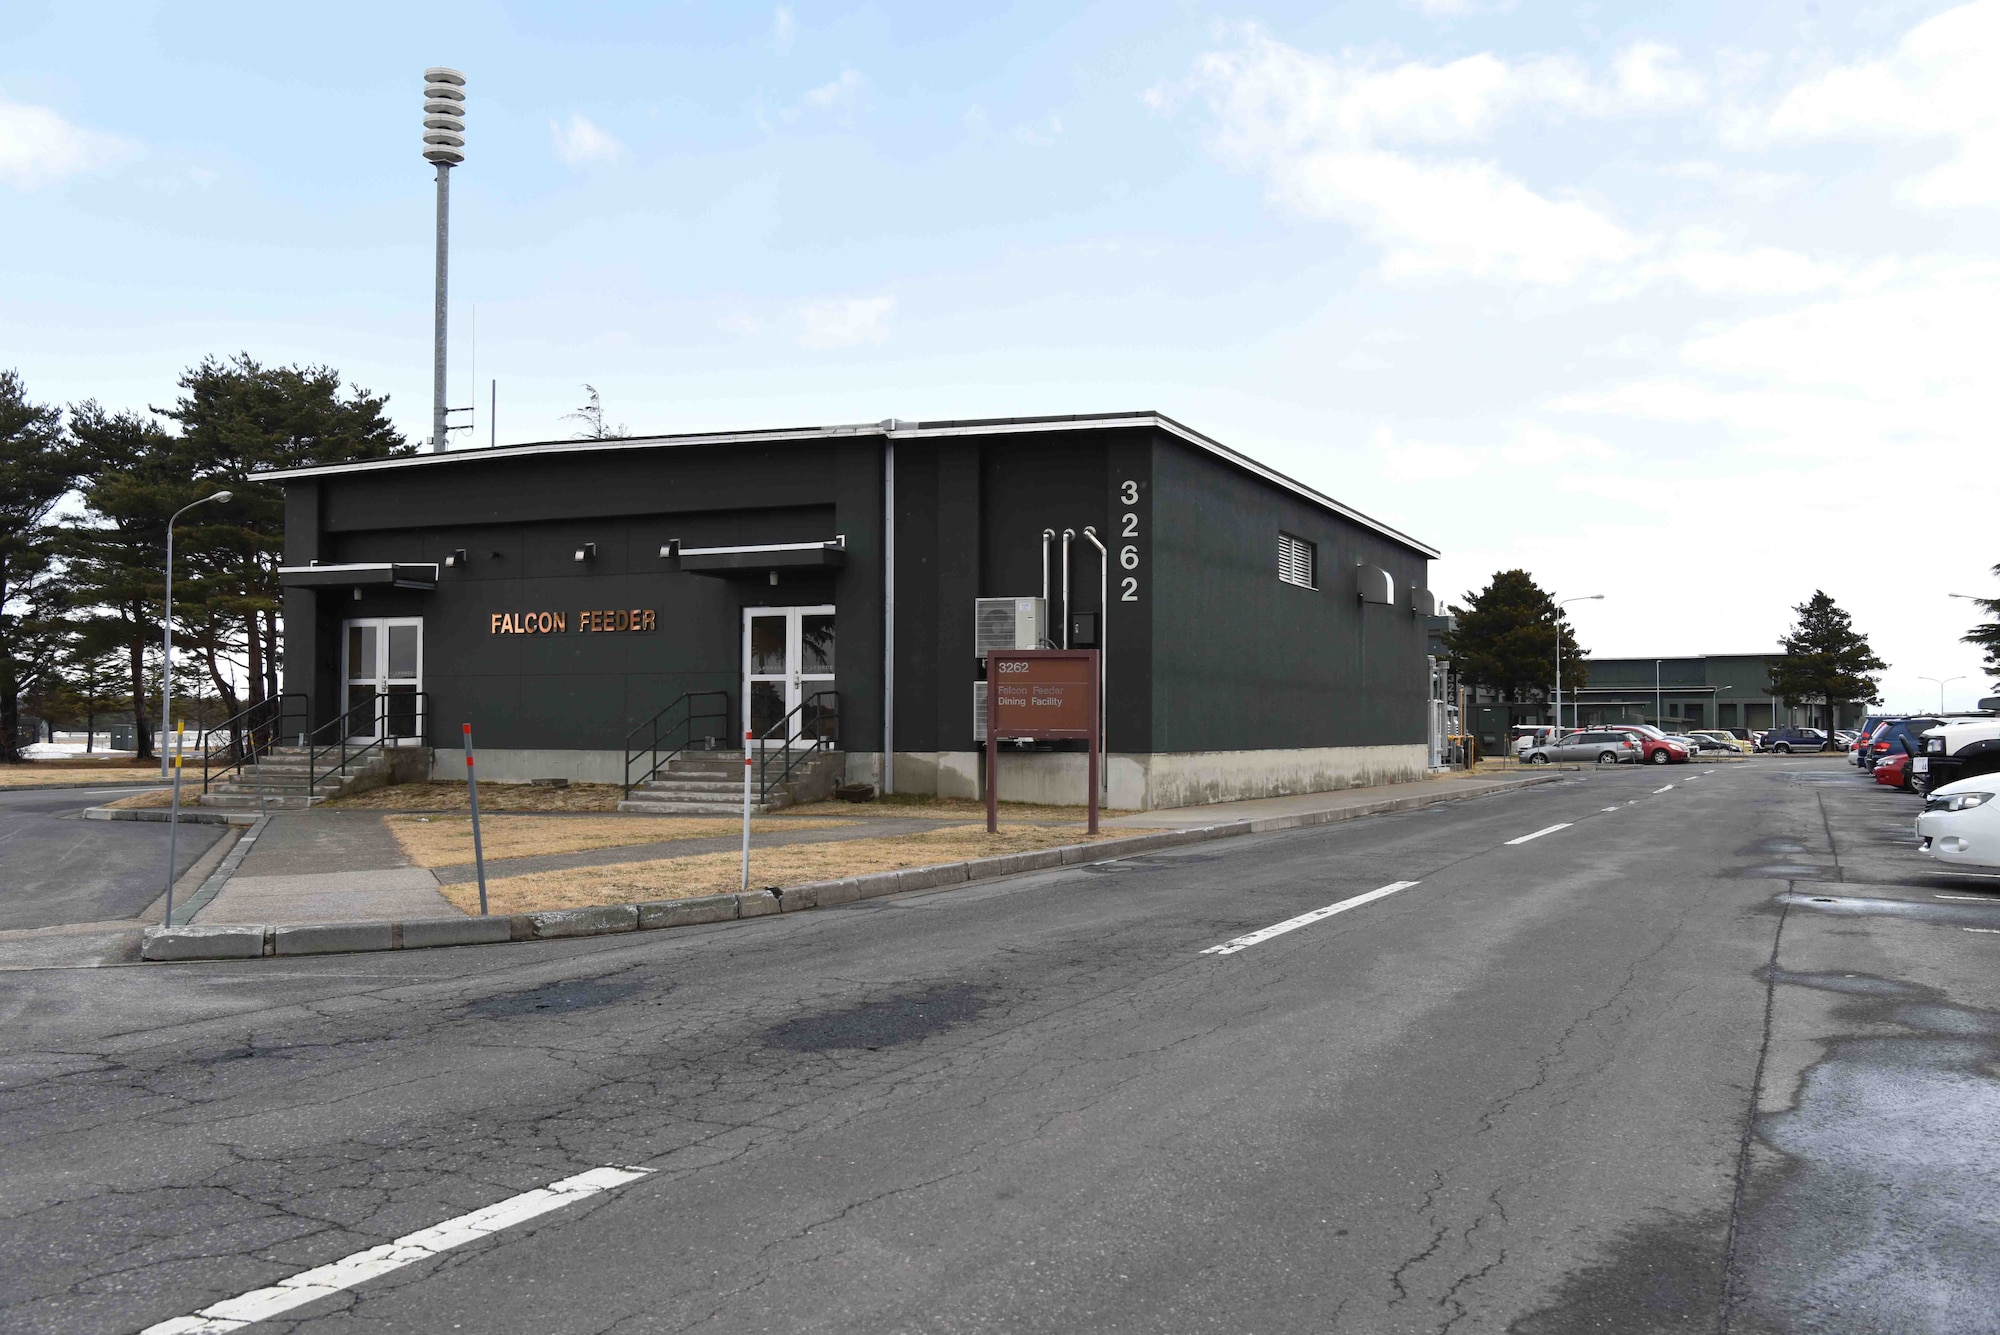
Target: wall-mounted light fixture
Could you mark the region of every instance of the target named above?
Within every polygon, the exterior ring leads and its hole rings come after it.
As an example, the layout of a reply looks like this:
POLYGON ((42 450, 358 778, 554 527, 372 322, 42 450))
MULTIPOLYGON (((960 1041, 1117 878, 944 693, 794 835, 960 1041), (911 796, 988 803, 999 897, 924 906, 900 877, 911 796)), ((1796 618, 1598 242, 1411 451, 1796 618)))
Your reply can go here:
POLYGON ((468 557, 466 549, 454 549, 445 557, 444 564, 448 568, 466 565, 468 557))
POLYGON ((583 563, 596 559, 596 543, 584 543, 574 551, 574 560, 578 563, 583 563))

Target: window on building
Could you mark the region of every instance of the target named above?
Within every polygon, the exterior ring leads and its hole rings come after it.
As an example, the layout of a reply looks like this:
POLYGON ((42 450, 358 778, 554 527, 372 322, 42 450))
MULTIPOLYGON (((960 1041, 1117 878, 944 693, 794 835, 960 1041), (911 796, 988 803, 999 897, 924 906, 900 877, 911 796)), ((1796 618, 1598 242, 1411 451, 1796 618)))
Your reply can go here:
POLYGON ((1279 536, 1279 575, 1282 582, 1306 588, 1316 588, 1316 544, 1282 532, 1279 536))

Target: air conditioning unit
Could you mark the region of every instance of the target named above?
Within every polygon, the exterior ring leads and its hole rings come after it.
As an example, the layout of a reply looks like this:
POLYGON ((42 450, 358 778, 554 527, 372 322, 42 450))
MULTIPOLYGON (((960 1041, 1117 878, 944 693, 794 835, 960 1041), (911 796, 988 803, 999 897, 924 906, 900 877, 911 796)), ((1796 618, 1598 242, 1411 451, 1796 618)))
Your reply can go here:
POLYGON ((1048 638, 1046 606, 1040 597, 1020 598, 981 598, 975 600, 975 652, 982 660, 990 651, 1043 648, 1048 638))

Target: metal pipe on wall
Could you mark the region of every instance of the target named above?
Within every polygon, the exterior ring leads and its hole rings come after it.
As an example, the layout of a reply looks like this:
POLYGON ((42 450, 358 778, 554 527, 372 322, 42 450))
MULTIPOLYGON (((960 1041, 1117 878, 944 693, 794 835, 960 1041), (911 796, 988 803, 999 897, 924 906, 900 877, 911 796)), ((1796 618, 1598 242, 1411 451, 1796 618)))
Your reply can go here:
POLYGON ((894 792, 895 598, 895 456, 893 439, 884 435, 884 600, 883 711, 881 790, 885 795, 894 792))
MULTIPOLYGON (((1050 546, 1057 536, 1053 528, 1044 528, 1042 536, 1042 600, 1043 614, 1046 620, 1049 614, 1051 589, 1050 584, 1050 546)), ((1045 624, 1041 644, 1054 648, 1054 638, 1046 633, 1050 628, 1045 624)))
POLYGON ((1070 549, 1076 535, 1074 529, 1065 529, 1061 535, 1062 613, 1060 647, 1066 649, 1071 647, 1070 613, 1071 609, 1071 572, 1070 549))
POLYGON ((1100 765, 1100 784, 1108 793, 1108 748, 1106 652, 1108 637, 1108 550, 1095 531, 1094 526, 1086 525, 1082 531, 1083 536, 1098 551, 1100 566, 1100 599, 1095 647, 1098 652, 1098 749, 1105 762, 1100 765))

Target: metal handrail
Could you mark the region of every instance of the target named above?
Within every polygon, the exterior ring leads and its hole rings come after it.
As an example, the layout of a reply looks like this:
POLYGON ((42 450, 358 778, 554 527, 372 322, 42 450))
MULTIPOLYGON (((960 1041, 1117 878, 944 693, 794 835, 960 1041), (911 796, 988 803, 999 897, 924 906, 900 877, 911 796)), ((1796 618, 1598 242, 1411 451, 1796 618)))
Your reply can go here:
POLYGON ((197 741, 202 757, 202 792, 207 792, 212 784, 255 762, 283 739, 283 720, 295 713, 286 702, 297 701, 303 706, 307 699, 303 692, 286 692, 249 705, 221 723, 202 730, 197 741), (220 748, 210 745, 211 735, 227 730, 228 741, 220 748))
POLYGON ((833 748, 838 743, 839 696, 836 690, 823 690, 808 696, 782 719, 766 730, 757 740, 759 744, 760 804, 768 804, 772 789, 788 780, 799 765, 820 751, 833 748), (775 755, 761 745, 780 735, 783 740, 775 755), (776 778, 772 778, 772 765, 781 758, 784 763, 776 778), (809 742, 793 755, 794 745, 809 742), (790 725, 796 717, 801 725, 795 729, 790 725), (813 734, 809 739, 805 734, 809 728, 813 734))
POLYGON ((691 746, 695 737, 694 724, 700 720, 716 719, 723 727, 708 735, 710 741, 726 734, 731 717, 729 692, 722 690, 683 693, 627 734, 625 740, 624 795, 629 798, 634 788, 652 778, 658 771, 691 746), (643 756, 648 763, 638 778, 634 779, 634 762, 643 756), (720 701, 719 709, 698 708, 699 703, 711 699, 720 701), (678 722, 662 722, 677 709, 685 711, 678 722), (680 735, 678 745, 663 747, 663 738, 671 742, 677 729, 680 735), (634 741, 642 733, 648 734, 645 746, 635 746, 634 741))
POLYGON ((408 714, 414 716, 416 732, 408 735, 423 743, 428 737, 428 692, 416 691, 396 694, 381 693, 313 730, 307 739, 307 793, 309 797, 316 791, 321 759, 338 751, 338 761, 324 772, 331 774, 341 772, 351 763, 386 747, 391 740, 406 740, 405 734, 391 734, 389 704, 408 702, 409 707, 396 710, 397 715, 408 714), (360 729, 347 725, 366 710, 374 737, 354 750, 352 739, 360 729), (323 744, 315 739, 330 732, 336 735, 323 744))

